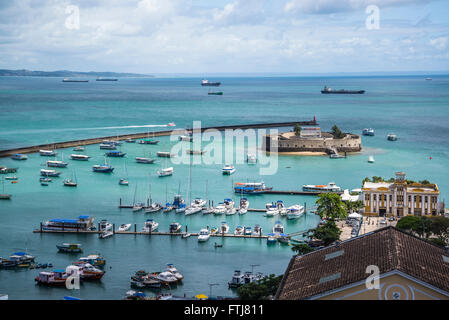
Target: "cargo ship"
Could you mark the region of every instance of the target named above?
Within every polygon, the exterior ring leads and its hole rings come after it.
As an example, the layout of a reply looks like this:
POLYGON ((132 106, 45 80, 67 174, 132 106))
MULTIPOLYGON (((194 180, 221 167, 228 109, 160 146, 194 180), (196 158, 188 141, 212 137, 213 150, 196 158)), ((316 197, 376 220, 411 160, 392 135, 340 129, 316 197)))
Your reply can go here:
POLYGON ((365 90, 346 90, 344 89, 334 90, 329 87, 325 86, 321 92, 323 94, 361 94, 365 93, 365 90))
POLYGON ((116 78, 105 78, 99 77, 95 80, 98 81, 118 81, 118 79, 116 78))
POLYGON ((206 79, 202 79, 201 85, 204 86, 220 86, 221 82, 208 82, 210 81, 206 79))

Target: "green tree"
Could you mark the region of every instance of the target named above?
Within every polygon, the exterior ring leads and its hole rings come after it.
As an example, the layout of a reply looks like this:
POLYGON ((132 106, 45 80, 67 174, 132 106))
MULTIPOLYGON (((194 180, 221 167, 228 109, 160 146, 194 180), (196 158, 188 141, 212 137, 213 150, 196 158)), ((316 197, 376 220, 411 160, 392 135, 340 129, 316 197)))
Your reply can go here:
POLYGON ((421 180, 423 181, 419 181, 419 183, 424 184, 429 184, 431 183, 427 180, 421 180))
POLYGON ((431 220, 428 218, 424 216, 421 216, 420 218, 420 222, 417 226, 416 233, 421 237, 425 237, 427 240, 431 234, 431 220))
POLYGON ((420 217, 416 216, 405 216, 400 219, 396 225, 397 228, 404 231, 411 233, 412 233, 416 232, 421 221, 420 217))
POLYGON ((361 209, 364 208, 364 204, 363 201, 359 200, 355 201, 345 201, 344 203, 346 210, 348 213, 353 212, 357 212, 361 209))
POLYGON ((295 134, 296 136, 300 136, 301 128, 299 124, 295 124, 294 129, 295 134))
POLYGON ((430 232, 443 242, 449 242, 449 218, 447 218, 443 216, 437 216, 429 218, 430 222, 430 232))
POLYGON ((317 212, 320 216, 322 218, 333 220, 338 219, 342 219, 347 217, 347 213, 343 202, 338 194, 334 193, 324 193, 319 195, 316 201, 317 206, 317 212))
POLYGON ((244 285, 238 288, 237 293, 241 300, 261 300, 268 299, 269 296, 274 296, 279 286, 283 276, 276 276, 272 274, 256 282, 252 282, 244 285))
POLYGON ((384 180, 382 177, 378 176, 373 176, 372 179, 372 181, 376 183, 383 182, 384 180))
POLYGON ((323 241, 325 247, 326 246, 327 246, 338 240, 339 240, 341 232, 341 231, 337 226, 334 221, 330 220, 323 225, 319 226, 315 229, 313 231, 312 239, 313 238, 323 241))
POLYGON ((332 133, 334 137, 334 138, 339 139, 343 138, 344 136, 345 138, 345 134, 341 131, 337 125, 334 125, 332 128, 332 133))
POLYGON ((371 179, 369 177, 365 177, 362 181, 362 187, 365 183, 366 182, 371 182, 371 179))
POLYGON ((308 253, 313 251, 315 250, 308 245, 309 244, 303 243, 299 243, 297 244, 293 244, 291 249, 299 255, 307 254, 308 253))

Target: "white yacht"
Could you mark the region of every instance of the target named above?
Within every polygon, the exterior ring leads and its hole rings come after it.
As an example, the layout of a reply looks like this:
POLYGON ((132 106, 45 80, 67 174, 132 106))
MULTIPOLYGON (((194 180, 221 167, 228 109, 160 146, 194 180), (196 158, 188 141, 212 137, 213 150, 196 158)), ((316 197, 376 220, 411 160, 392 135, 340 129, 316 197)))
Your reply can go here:
POLYGON ((87 160, 91 157, 90 156, 81 154, 71 154, 70 157, 70 159, 74 160, 83 161, 89 161, 87 160))
POLYGON ((205 242, 205 241, 209 240, 210 237, 210 233, 208 229, 203 229, 205 228, 201 229, 198 237, 198 241, 201 242, 205 242))
POLYGON ((222 202, 220 202, 216 207, 214 211, 214 214, 217 215, 221 215, 225 213, 227 209, 224 203, 222 202))
POLYGON ((153 220, 151 219, 147 219, 145 223, 145 225, 142 230, 144 232, 153 232, 157 230, 159 224, 153 220))
POLYGON ((277 206, 273 203, 270 203, 266 204, 266 211, 265 216, 268 217, 273 217, 279 214, 279 210, 277 206))
POLYGON ((256 236, 262 235, 262 227, 258 224, 256 224, 254 228, 253 235, 258 235, 256 236))
POLYGON ((131 228, 131 224, 122 224, 118 229, 119 232, 127 231, 131 228))
POLYGON ((239 210, 238 208, 239 214, 246 214, 248 210, 249 204, 249 200, 248 202, 247 198, 242 198, 240 199, 239 210))
POLYGON ((302 190, 306 192, 324 192, 322 193, 329 192, 340 192, 341 190, 342 189, 333 182, 329 182, 328 185, 303 185, 302 190))
POLYGON ((247 163, 249 164, 253 164, 257 163, 257 159, 256 155, 252 154, 247 154, 247 163))
POLYGON ((177 270, 173 264, 167 264, 167 271, 173 274, 178 280, 179 281, 183 279, 184 278, 182 274, 177 270))
POLYGON ((106 220, 101 220, 99 226, 99 231, 105 232, 106 231, 112 230, 113 225, 106 220))
POLYGON ((233 174, 236 170, 234 166, 232 165, 225 165, 222 170, 223 175, 229 175, 233 174))
POLYGON ((288 212, 287 213, 287 219, 296 219, 300 217, 304 214, 305 210, 304 206, 297 204, 299 205, 294 205, 287 208, 288 212))
POLYGON ((58 167, 63 168, 67 167, 68 163, 63 161, 57 160, 49 160, 46 163, 48 168, 49 167, 58 167))
POLYGON ((231 281, 229 282, 228 283, 229 288, 235 288, 240 287, 240 286, 245 284, 245 281, 244 276, 241 272, 240 270, 235 270, 231 281))
POLYGON ((371 154, 368 159, 369 164, 370 163, 374 163, 375 161, 373 156, 371 154))
POLYGON ((191 215, 202 211, 202 207, 198 206, 190 206, 186 208, 185 213, 186 217, 188 215, 191 215))
POLYGON ((288 210, 285 207, 282 200, 278 200, 276 203, 276 207, 278 208, 278 211, 281 216, 283 216, 287 215, 288 210))
POLYGON ((43 150, 39 150, 40 155, 43 156, 56 156, 56 152, 53 150, 45 150, 41 149, 43 150))
POLYGON ((237 226, 234 232, 234 235, 243 235, 244 233, 244 227, 242 226, 237 226))
POLYGON ((132 210, 133 212, 137 212, 143 210, 144 204, 142 203, 137 203, 133 206, 132 210))
POLYGON ((229 232, 229 227, 226 222, 227 221, 223 221, 221 224, 220 228, 219 229, 219 233, 221 234, 225 234, 229 232))

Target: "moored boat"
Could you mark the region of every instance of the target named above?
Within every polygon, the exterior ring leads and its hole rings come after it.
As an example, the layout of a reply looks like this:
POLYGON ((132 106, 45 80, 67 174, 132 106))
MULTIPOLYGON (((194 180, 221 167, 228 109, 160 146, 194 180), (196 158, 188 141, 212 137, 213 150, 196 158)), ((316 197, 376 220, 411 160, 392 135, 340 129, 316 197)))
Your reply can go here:
POLYGON ((88 161, 90 157, 91 156, 80 154, 71 154, 70 157, 71 160, 84 161, 88 161))
POLYGON ((265 192, 265 191, 269 191, 273 188, 265 186, 264 182, 256 182, 250 183, 252 182, 242 183, 238 183, 238 182, 234 184, 234 191, 235 193, 244 194, 261 194, 265 192))
POLYGON ((206 79, 202 79, 201 84, 203 86, 220 86, 221 82, 210 82, 210 81, 206 79))
POLYGON ((82 215, 75 219, 53 219, 46 222, 42 225, 42 229, 47 231, 51 230, 58 231, 56 230, 69 231, 75 231, 79 230, 82 231, 86 231, 90 229, 93 225, 94 218, 87 215, 82 215))
POLYGON ((167 264, 167 271, 173 274, 178 280, 179 281, 181 281, 184 277, 176 268, 173 264, 167 264))
POLYGON ((235 270, 232 278, 230 282, 228 282, 228 287, 231 288, 236 288, 241 286, 245 284, 244 276, 241 272, 240 270, 235 270))
POLYGON ((74 243, 64 243, 60 245, 56 245, 57 249, 58 247, 59 252, 72 253, 79 253, 83 251, 81 245, 82 244, 74 243))
POLYGON ((63 161, 55 160, 48 160, 46 163, 48 167, 56 167, 63 168, 67 167, 68 163, 63 161))
POLYGON ((273 230, 272 230, 275 235, 282 234, 284 233, 284 227, 280 221, 276 221, 275 226, 274 224, 273 230))
POLYGON ((302 190, 306 192, 318 192, 322 193, 331 192, 340 192, 341 190, 342 189, 333 182, 329 182, 329 184, 327 185, 303 185, 302 190))
POLYGON ((123 157, 127 154, 117 150, 113 150, 113 151, 106 152, 105 155, 105 156, 110 157, 123 157))
POLYGON ((41 176, 52 177, 58 177, 61 173, 62 172, 58 172, 55 170, 45 169, 41 169, 40 172, 41 176))
POLYGON ((106 260, 101 256, 97 254, 94 254, 90 255, 86 256, 88 257, 84 257, 78 258, 80 259, 72 264, 79 265, 80 265, 88 263, 94 266, 99 267, 104 267, 106 263, 106 260))
POLYGON ((124 224, 120 225, 120 226, 117 231, 120 232, 128 231, 131 227, 131 224, 124 224))
POLYGON ((11 159, 16 160, 26 160, 28 159, 27 155, 19 153, 15 153, 17 154, 13 154, 13 157, 12 155, 11 159))
POLYGON ((154 163, 155 160, 150 158, 142 157, 136 157, 135 159, 137 163, 151 164, 154 163))
POLYGON ((169 158, 174 157, 174 154, 169 153, 171 152, 162 151, 158 151, 157 154, 158 157, 162 157, 169 158))
POLYGON ((387 140, 392 141, 396 141, 398 139, 396 135, 392 133, 391 133, 387 135, 387 140))
POLYGON ((297 204, 299 205, 294 205, 287 208, 287 219, 295 219, 299 218, 304 214, 305 210, 304 206, 297 204))
POLYGON ((157 230, 159 225, 158 223, 151 219, 147 219, 144 226, 142 230, 144 232, 153 232, 157 230))
POLYGON ((113 172, 114 168, 112 166, 105 163, 106 164, 100 165, 94 165, 92 168, 93 172, 105 173, 109 173, 113 172))
POLYGON ((43 149, 39 150, 40 155, 43 156, 56 156, 56 152, 53 150, 46 150, 43 149))
POLYGON ((210 236, 210 231, 207 229, 204 228, 200 230, 198 237, 198 242, 204 242, 208 240, 209 240, 210 236))
POLYGON ((167 167, 169 168, 164 168, 160 170, 157 171, 157 173, 159 177, 170 176, 172 175, 174 171, 173 167, 167 167))
POLYGON ((374 129, 370 128, 364 128, 362 132, 362 135, 367 136, 372 136, 376 135, 374 133, 374 129))
POLYGON ((227 221, 223 221, 221 224, 220 228, 219 229, 219 233, 222 234, 227 234, 229 231, 229 227, 226 222, 227 221))
POLYGON ((222 170, 222 174, 225 175, 229 175, 233 174, 236 170, 234 166, 232 165, 225 165, 222 170))
POLYGON ((59 269, 52 272, 43 271, 45 272, 39 272, 39 274, 35 279, 36 282, 41 285, 52 286, 61 286, 61 287, 66 285, 66 281, 69 275, 64 271, 66 270, 59 269))
POLYGON ((171 233, 176 233, 180 232, 182 226, 178 222, 174 222, 170 224, 169 231, 171 233))

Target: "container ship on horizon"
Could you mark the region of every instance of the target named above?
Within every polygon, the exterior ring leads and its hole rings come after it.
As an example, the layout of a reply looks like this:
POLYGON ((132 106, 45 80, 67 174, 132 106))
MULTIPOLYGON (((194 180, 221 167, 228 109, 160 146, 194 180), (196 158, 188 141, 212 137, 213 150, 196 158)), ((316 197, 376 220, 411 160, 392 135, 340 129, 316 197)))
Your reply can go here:
POLYGON ((204 86, 220 86, 221 82, 208 82, 210 81, 206 79, 202 79, 201 85, 204 86))
POLYGON ((66 78, 65 78, 61 81, 64 82, 87 82, 90 80, 78 80, 66 78))
POLYGON ((321 93, 324 94, 361 94, 365 93, 365 90, 347 90, 343 89, 337 90, 333 90, 329 87, 325 86, 323 90, 321 90, 321 93))

